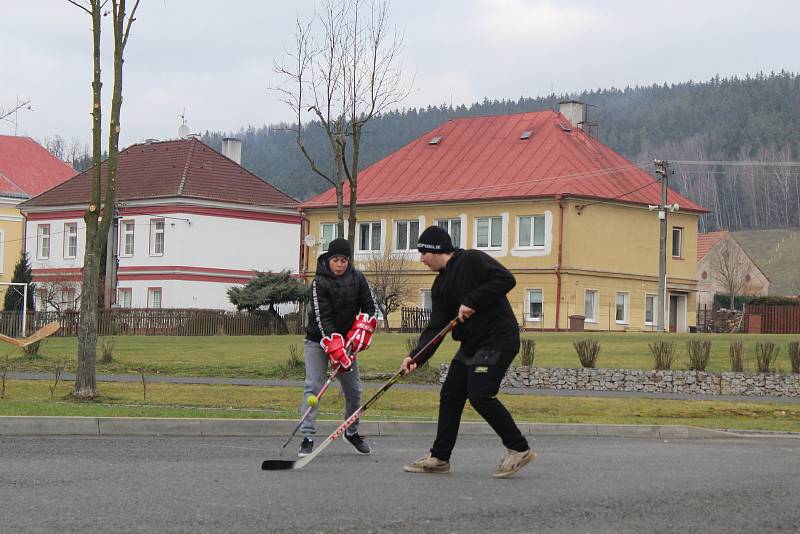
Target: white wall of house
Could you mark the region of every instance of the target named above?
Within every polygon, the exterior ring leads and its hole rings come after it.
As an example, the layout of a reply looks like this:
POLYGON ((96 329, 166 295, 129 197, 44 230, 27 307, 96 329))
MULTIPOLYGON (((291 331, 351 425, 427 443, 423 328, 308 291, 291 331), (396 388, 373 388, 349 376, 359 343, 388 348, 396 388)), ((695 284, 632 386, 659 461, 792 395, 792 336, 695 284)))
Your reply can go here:
MULTIPOLYGON (((162 307, 179 307, 232 309, 225 291, 232 285, 245 283, 253 271, 279 271, 285 269, 296 272, 298 267, 300 230, 299 223, 257 219, 264 216, 263 212, 252 212, 252 218, 238 210, 237 215, 214 215, 177 211, 150 215, 140 213, 146 208, 139 207, 131 212, 121 211, 118 247, 119 261, 119 288, 132 288, 132 307, 148 307, 148 288, 162 288, 162 307), (156 250, 155 237, 158 221, 163 222, 163 252, 156 250), (130 245, 129 230, 132 230, 132 251, 130 245)), ((35 277, 41 273, 72 273, 73 278, 82 266, 85 247, 85 226, 82 218, 55 218, 26 220, 26 248, 29 252, 35 277), (77 249, 74 259, 69 254, 69 237, 65 230, 65 223, 77 224, 77 249), (49 225, 49 254, 43 254, 41 225, 49 225)))

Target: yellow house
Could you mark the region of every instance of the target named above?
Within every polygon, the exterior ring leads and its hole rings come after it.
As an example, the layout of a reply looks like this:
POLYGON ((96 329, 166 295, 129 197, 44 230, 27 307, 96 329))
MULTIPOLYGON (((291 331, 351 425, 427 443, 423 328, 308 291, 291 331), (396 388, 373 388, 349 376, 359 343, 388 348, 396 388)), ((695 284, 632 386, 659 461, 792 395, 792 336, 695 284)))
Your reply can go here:
MULTIPOLYGON (((661 204, 660 183, 582 130, 584 105, 567 101, 560 110, 451 120, 364 170, 359 177, 357 230, 354 239, 354 260, 370 279, 375 257, 405 258, 408 289, 403 299, 406 306, 429 307, 429 290, 434 274, 417 261, 416 238, 425 227, 436 223, 449 231, 456 247, 482 249, 510 269, 518 283, 508 296, 522 326, 530 330, 565 330, 584 322, 585 330, 654 331, 658 321, 659 209, 650 209, 661 204)), ((669 190, 667 216, 667 293, 665 322, 671 331, 686 331, 696 323, 696 254, 698 217, 706 210, 669 190)), ((304 253, 300 271, 312 277, 316 258, 337 233, 335 199, 332 189, 302 204, 304 253)), ((400 328, 400 312, 390 316, 390 327, 400 328)))
MULTIPOLYGON (((72 167, 53 156, 43 147, 29 137, 0 136, 0 269, 0 282, 11 282, 14 268, 20 257, 21 252, 25 249, 24 218, 17 207, 20 203, 49 189, 63 182, 75 174, 72 167)), ((0 288, 0 293, 5 294, 5 288, 0 288)))

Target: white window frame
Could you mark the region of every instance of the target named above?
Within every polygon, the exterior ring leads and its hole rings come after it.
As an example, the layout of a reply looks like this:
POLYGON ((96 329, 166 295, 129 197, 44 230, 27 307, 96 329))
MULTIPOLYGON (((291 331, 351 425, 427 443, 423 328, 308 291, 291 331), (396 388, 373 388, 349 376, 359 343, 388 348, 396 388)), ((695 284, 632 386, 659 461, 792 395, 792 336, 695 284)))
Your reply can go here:
POLYGON ((161 309, 163 306, 163 288, 159 287, 149 287, 147 294, 147 307, 151 309, 161 309), (154 295, 158 293, 158 306, 154 306, 154 295))
POLYGON ((75 259, 77 256, 78 241, 77 226, 77 222, 72 222, 68 223, 64 223, 63 240, 62 254, 64 259, 75 259), (72 250, 74 246, 74 253, 72 250))
POLYGON ((72 287, 62 288, 60 298, 60 311, 75 310, 76 289, 72 287))
POLYGON ((420 307, 424 309, 432 309, 432 297, 430 289, 420 289, 420 307))
POLYGON ((529 322, 542 322, 544 314, 544 307, 543 288, 532 288, 526 290, 525 305, 525 320, 529 322), (531 312, 532 296, 538 293, 539 296, 541 309, 539 317, 534 316, 531 312))
POLYGON ((504 241, 503 222, 503 217, 499 215, 497 216, 475 217, 475 248, 482 250, 502 250, 504 241), (483 223, 487 223, 487 246, 481 246, 479 242, 480 227, 483 223), (494 225, 495 220, 499 221, 499 244, 495 245, 492 244, 496 236, 492 230, 494 225))
POLYGON ((658 320, 657 309, 658 308, 657 301, 657 294, 647 293, 645 295, 644 318, 644 324, 647 326, 654 326, 658 320), (648 306, 648 300, 652 298, 652 308, 651 312, 652 316, 651 322, 647 320, 648 306))
POLYGON ((121 287, 117 289, 117 298, 116 302, 118 307, 125 308, 131 308, 133 300, 132 297, 132 288, 123 288, 121 287), (128 299, 127 303, 124 303, 122 295, 127 295, 128 299))
POLYGON ((36 289, 34 297, 35 301, 38 305, 38 311, 47 311, 48 306, 47 297, 47 291, 43 289, 36 289))
POLYGON ((598 289, 586 288, 584 291, 584 306, 583 304, 585 323, 597 324, 599 321, 599 298, 600 292, 598 289), (586 316, 586 301, 588 292, 594 294, 593 302, 592 317, 586 316))
POLYGON ((630 293, 625 291, 617 291, 615 297, 615 324, 629 324, 630 310, 630 293), (617 319, 617 312, 619 296, 623 296, 623 319, 617 319))
POLYGON ((673 258, 683 258, 683 227, 672 227, 672 248, 671 252, 673 258), (678 255, 675 254, 676 248, 676 233, 677 235, 677 247, 678 255))
POLYGON ((457 248, 463 248, 461 243, 464 234, 462 220, 460 217, 454 217, 452 218, 448 218, 436 219, 436 225, 446 230, 451 239, 453 246, 457 248), (458 234, 455 238, 452 229, 455 222, 458 226, 458 234))
POLYGON ((405 252, 412 251, 417 249, 417 243, 420 232, 420 223, 418 219, 411 219, 407 220, 396 220, 394 226, 394 252, 405 252), (399 243, 401 227, 405 227, 405 243, 399 243), (412 234, 412 227, 416 224, 416 234, 417 238, 412 244, 411 240, 412 234))
POLYGON ((383 226, 381 221, 365 221, 363 222, 358 222, 358 226, 357 230, 358 234, 357 252, 362 253, 381 252, 383 249, 383 226), (363 248, 362 237, 362 229, 365 225, 369 225, 369 248, 363 248), (379 233, 378 240, 378 248, 373 248, 372 246, 374 238, 373 237, 373 233, 376 228, 379 233))
POLYGON ((135 220, 130 219, 120 221, 119 228, 119 257, 133 257, 135 250, 135 220), (130 237, 130 252, 127 251, 128 241, 128 237, 130 237))
POLYGON ((338 237, 338 223, 320 223, 320 228, 319 232, 321 248, 322 252, 327 252, 330 242, 338 237), (325 235, 326 233, 326 228, 330 228, 330 239, 326 239, 325 235))
POLYGON ((164 255, 165 245, 165 218, 154 218, 150 220, 150 238, 149 255, 155 257, 160 257, 164 255), (158 240, 159 233, 161 237, 161 251, 157 250, 158 240), (159 223, 161 227, 160 231, 158 227, 159 223))
POLYGON ((50 224, 39 224, 37 227, 37 259, 44 260, 48 260, 50 255, 50 245, 51 241, 50 224))
POLYGON ((546 218, 544 214, 538 215, 523 215, 517 217, 517 249, 542 250, 545 248, 547 239, 546 232, 546 218), (530 226, 530 240, 527 245, 521 242, 523 226, 530 226), (541 225, 541 244, 535 244, 535 229, 541 225), (528 219, 527 224, 523 224, 523 219, 528 219))

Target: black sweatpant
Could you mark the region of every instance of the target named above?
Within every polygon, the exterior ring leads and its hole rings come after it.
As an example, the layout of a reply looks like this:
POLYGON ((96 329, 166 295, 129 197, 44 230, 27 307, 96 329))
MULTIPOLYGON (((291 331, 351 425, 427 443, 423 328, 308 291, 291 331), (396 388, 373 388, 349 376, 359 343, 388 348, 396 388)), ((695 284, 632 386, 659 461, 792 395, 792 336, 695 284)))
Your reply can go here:
POLYGON ((477 412, 485 419, 502 440, 504 446, 509 449, 523 451, 529 448, 527 441, 520 431, 507 409, 496 397, 502 379, 516 354, 515 352, 501 352, 495 365, 468 365, 455 359, 451 362, 448 373, 441 389, 437 433, 431 452, 434 457, 448 462, 456 442, 463 410, 468 399, 477 412))

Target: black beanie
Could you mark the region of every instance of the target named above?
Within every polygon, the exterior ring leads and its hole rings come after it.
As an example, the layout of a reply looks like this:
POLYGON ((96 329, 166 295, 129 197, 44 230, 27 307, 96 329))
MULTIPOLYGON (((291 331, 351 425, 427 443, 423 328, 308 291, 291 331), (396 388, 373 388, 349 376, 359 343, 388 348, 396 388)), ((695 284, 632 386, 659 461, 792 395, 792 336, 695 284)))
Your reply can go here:
POLYGON ((446 253, 453 252, 454 248, 450 237, 446 230, 438 226, 434 225, 427 228, 423 232, 419 237, 417 246, 419 253, 446 253))
POLYGON ((330 242, 327 252, 327 257, 331 258, 335 256, 344 256, 350 260, 352 254, 350 244, 346 239, 342 238, 336 238, 330 242))

